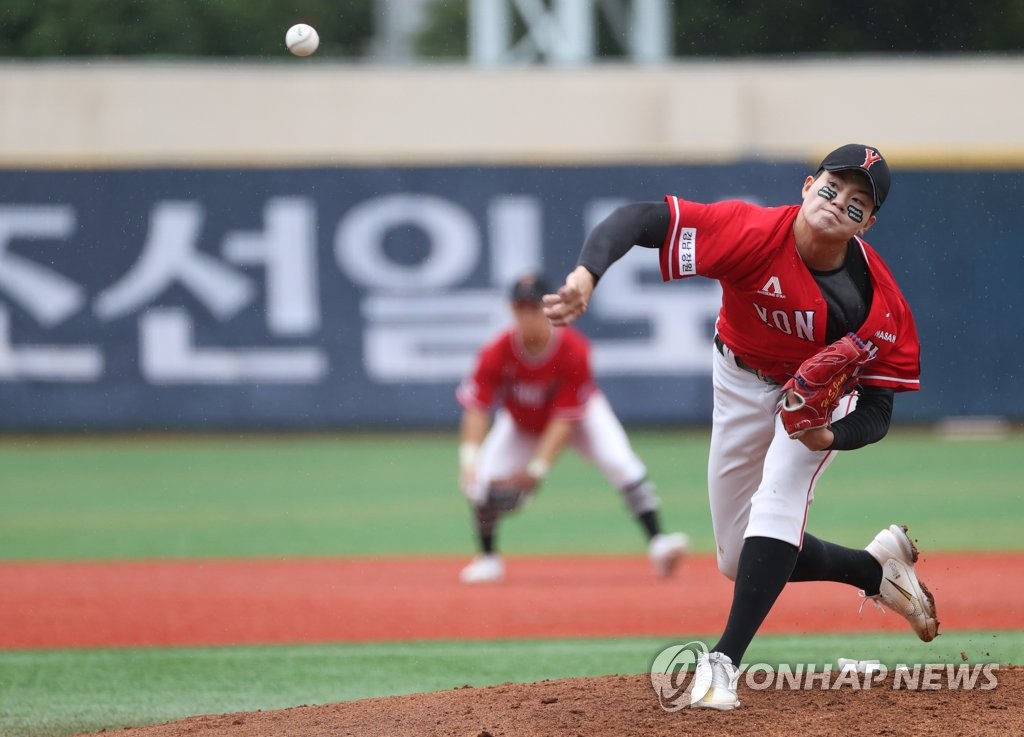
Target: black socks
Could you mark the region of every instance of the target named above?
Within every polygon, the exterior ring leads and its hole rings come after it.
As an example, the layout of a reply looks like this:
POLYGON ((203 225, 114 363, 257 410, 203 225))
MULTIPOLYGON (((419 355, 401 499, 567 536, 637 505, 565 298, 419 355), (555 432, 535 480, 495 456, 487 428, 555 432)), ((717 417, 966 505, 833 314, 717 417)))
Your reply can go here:
POLYGON ((750 643, 788 581, 830 581, 848 584, 864 590, 867 596, 877 595, 881 579, 881 565, 865 550, 848 548, 822 540, 805 532, 802 549, 798 550, 794 545, 773 538, 753 537, 745 539, 740 556, 729 617, 721 639, 711 650, 725 653, 737 665, 750 643))
POLYGON ((776 539, 761 537, 752 537, 745 540, 740 555, 734 589, 733 599, 726 627, 720 640, 711 650, 723 653, 731 658, 734 664, 739 665, 741 658, 789 579, 797 559, 798 549, 793 545, 776 539))
POLYGON ((485 554, 491 554, 495 552, 495 533, 499 514, 492 505, 487 504, 482 506, 474 506, 473 511, 475 519, 481 551, 485 554))
POLYGON ((649 540, 661 532, 658 518, 657 511, 651 510, 637 515, 638 520, 642 526, 649 540))
POLYGON ((816 538, 805 532, 802 547, 791 575, 790 581, 831 581, 851 585, 863 590, 868 597, 878 594, 882 573, 881 565, 866 550, 849 548, 816 538))

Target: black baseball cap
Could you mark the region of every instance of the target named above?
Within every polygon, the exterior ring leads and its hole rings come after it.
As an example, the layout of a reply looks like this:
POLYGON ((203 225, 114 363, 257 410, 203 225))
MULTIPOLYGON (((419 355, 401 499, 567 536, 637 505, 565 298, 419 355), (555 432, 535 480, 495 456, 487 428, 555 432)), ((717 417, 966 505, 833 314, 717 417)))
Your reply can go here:
POLYGON ((878 150, 871 146, 860 144, 851 143, 838 148, 827 155, 820 165, 819 170, 836 171, 857 170, 863 172, 871 182, 876 209, 880 208, 889 192, 891 181, 891 174, 887 163, 878 150))
POLYGON ((510 295, 511 302, 529 302, 535 304, 541 304, 543 296, 552 292, 550 286, 543 276, 536 274, 527 274, 522 276, 513 284, 510 295))

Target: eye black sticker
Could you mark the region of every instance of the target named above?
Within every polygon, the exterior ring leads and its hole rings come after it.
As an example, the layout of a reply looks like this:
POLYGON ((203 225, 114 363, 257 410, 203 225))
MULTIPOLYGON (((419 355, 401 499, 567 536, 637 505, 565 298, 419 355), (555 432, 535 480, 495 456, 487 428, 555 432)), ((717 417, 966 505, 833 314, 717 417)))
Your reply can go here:
POLYGON ((852 205, 848 205, 847 209, 849 217, 855 222, 859 223, 863 222, 864 214, 862 210, 852 205))
POLYGON ((819 190, 817 194, 827 200, 830 201, 834 200, 837 197, 838 193, 827 185, 823 185, 819 190))

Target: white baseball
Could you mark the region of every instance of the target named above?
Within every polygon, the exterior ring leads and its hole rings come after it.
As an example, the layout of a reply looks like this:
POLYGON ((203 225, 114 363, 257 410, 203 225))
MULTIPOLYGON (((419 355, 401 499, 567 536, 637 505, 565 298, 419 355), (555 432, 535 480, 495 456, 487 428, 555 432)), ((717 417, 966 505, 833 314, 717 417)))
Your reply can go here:
POLYGON ((317 32, 312 26, 301 23, 294 25, 288 29, 285 40, 288 48, 294 55, 304 57, 313 54, 317 49, 319 45, 319 37, 317 32))

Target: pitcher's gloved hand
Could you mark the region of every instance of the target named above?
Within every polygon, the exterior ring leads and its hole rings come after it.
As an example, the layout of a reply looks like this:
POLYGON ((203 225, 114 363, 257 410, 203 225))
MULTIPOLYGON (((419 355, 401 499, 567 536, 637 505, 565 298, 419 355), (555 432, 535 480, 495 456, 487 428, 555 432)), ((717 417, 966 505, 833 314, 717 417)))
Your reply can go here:
POLYGON ((793 377, 782 387, 783 395, 780 404, 782 422, 790 438, 797 438, 809 429, 829 426, 832 414, 843 395, 852 389, 856 383, 860 368, 867 362, 870 353, 863 341, 852 332, 826 347, 803 362, 793 377))

